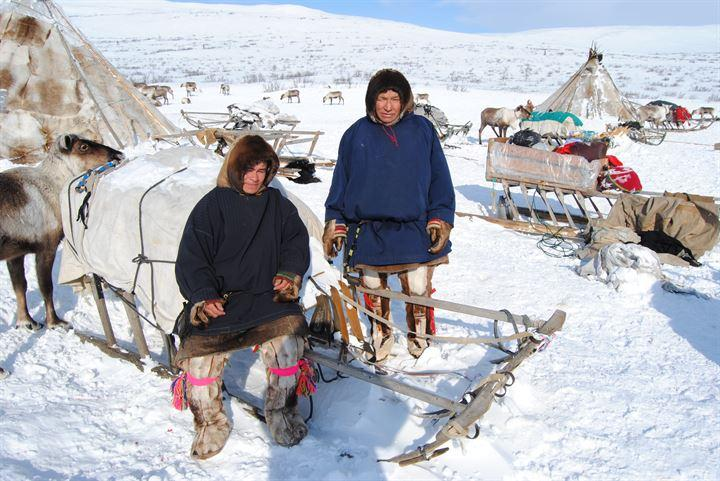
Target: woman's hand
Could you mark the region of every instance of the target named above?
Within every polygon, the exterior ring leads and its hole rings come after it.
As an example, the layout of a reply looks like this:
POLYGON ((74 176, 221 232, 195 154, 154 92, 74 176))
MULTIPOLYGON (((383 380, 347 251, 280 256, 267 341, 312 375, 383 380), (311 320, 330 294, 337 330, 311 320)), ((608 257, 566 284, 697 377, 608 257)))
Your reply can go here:
POLYGON ((273 280, 273 288, 276 292, 280 292, 285 290, 289 288, 292 284, 287 278, 276 276, 273 280))
POLYGON ((224 303, 222 299, 214 299, 205 301, 203 311, 209 318, 216 318, 225 315, 223 304, 224 303))

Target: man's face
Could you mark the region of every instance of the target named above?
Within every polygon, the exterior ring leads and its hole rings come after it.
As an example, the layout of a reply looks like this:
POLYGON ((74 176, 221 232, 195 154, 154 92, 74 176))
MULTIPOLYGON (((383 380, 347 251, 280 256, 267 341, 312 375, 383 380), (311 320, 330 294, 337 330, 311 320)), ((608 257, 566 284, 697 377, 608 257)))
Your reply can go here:
POLYGON ((397 121, 400 115, 401 109, 401 99, 399 94, 392 90, 388 90, 379 94, 376 100, 375 110, 376 118, 383 124, 390 125, 397 121))
POLYGON ((266 163, 259 163, 251 168, 244 174, 243 181, 243 192, 252 195, 257 193, 263 185, 266 177, 268 169, 266 163))

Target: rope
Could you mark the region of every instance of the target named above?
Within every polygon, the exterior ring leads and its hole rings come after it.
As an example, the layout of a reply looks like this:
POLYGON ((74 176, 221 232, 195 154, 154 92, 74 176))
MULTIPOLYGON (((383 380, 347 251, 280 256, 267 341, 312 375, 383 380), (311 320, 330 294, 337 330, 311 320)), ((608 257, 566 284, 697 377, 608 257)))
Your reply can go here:
POLYGON ((103 279, 105 284, 123 303, 131 309, 141 318, 150 325, 156 329, 164 333, 166 332, 158 325, 145 316, 140 312, 135 304, 130 302, 123 297, 121 293, 123 290, 114 286, 107 282, 107 280, 103 279))
POLYGON ((138 264, 137 265, 132 287, 131 292, 134 293, 137 285, 140 269, 143 264, 150 264, 150 280, 151 302, 151 310, 153 317, 156 317, 155 308, 154 270, 153 263, 161 263, 174 264, 176 261, 158 260, 150 259, 145 255, 144 236, 142 225, 142 209, 143 203, 148 193, 174 175, 187 170, 187 166, 168 175, 148 188, 141 197, 138 206, 138 226, 139 230, 141 253, 131 261, 138 264))
MULTIPOLYGON (((565 258, 574 257, 577 247, 568 241, 559 233, 563 231, 563 227, 558 227, 552 226, 538 217, 540 224, 547 229, 547 232, 542 234, 536 245, 545 255, 555 258, 565 258)), ((533 212, 535 209, 535 201, 537 194, 537 190, 534 191, 530 208, 533 212)), ((547 205, 548 209, 552 209, 551 205, 547 205)))

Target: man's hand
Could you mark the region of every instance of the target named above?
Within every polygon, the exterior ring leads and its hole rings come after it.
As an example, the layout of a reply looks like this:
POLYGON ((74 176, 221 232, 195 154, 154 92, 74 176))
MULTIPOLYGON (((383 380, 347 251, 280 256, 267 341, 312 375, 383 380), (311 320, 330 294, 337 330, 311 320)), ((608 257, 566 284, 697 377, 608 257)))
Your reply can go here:
POLYGON ((335 220, 330 220, 326 222, 322 239, 324 252, 326 259, 330 260, 337 256, 342 249, 346 239, 347 233, 347 229, 344 223, 339 222, 335 220))
POLYGON ((450 233, 452 229, 452 226, 446 222, 438 218, 434 218, 427 222, 426 231, 430 237, 430 239, 432 244, 428 250, 429 253, 436 254, 442 251, 449 239, 450 233))

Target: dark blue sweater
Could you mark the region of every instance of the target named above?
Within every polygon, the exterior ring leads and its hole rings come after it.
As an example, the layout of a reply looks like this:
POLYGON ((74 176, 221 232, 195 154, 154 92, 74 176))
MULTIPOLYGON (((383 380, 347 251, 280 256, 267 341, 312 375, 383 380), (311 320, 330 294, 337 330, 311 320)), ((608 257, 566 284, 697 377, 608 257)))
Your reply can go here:
POLYGON ((431 255, 427 251, 432 242, 425 230, 428 219, 437 218, 454 225, 455 197, 447 162, 436 134, 430 122, 424 117, 408 113, 395 126, 387 127, 373 122, 367 117, 358 120, 343 134, 330 190, 326 203, 326 220, 334 219, 348 224, 348 245, 354 251, 349 265, 363 264, 376 266, 426 262, 448 254, 450 250, 450 242, 439 254, 431 255))
POLYGON ((189 216, 181 240, 175 269, 177 282, 183 296, 192 304, 205 300, 218 299, 227 293, 233 293, 224 307, 226 315, 211 320, 209 327, 202 329, 193 327, 190 335, 211 335, 240 332, 290 314, 302 314, 297 302, 273 303, 273 277, 279 272, 287 272, 303 276, 309 265, 309 235, 293 204, 272 187, 257 196, 245 196, 230 188, 215 188, 200 200, 189 216))

